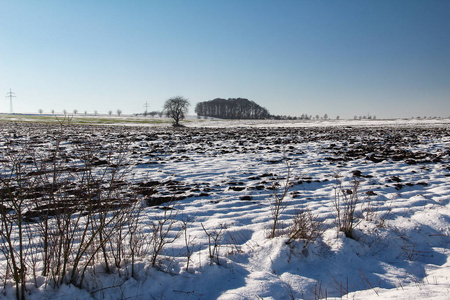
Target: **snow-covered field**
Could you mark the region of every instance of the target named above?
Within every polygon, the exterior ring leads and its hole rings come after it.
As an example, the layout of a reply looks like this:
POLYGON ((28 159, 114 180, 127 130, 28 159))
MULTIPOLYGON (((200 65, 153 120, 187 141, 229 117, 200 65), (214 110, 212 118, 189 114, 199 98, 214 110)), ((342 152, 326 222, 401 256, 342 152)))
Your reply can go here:
MULTIPOLYGON (((25 145, 37 153, 50 153, 56 146, 58 132, 63 132, 60 142, 68 163, 77 164, 79 147, 85 141, 94 141, 106 149, 111 145, 121 143, 127 146, 126 161, 121 172, 130 192, 136 195, 143 207, 140 222, 142 232, 149 232, 152 223, 169 215, 175 222, 168 236, 172 242, 165 246, 155 266, 151 267, 150 254, 138 258, 136 275, 132 278, 129 265, 125 263, 120 270, 106 273, 100 259, 89 267, 87 278, 81 289, 67 282, 56 288, 40 274, 34 283, 29 274, 27 298, 34 299, 309 299, 329 298, 382 299, 388 298, 407 299, 450 299, 450 146, 450 122, 446 120, 408 121, 327 121, 319 122, 193 121, 185 128, 177 129, 156 127, 66 126, 62 131, 55 125, 0 123, 2 162, 7 152, 25 145), (310 211, 323 233, 305 247, 306 240, 299 238, 287 244, 295 215, 306 208, 310 211), (353 236, 349 237, 337 230, 336 199, 354 198, 355 194, 359 201, 356 206, 353 236), (283 193, 286 183, 288 188, 284 199, 275 238, 269 238, 273 224, 274 200, 283 193), (356 194, 354 179, 360 182, 356 194)), ((1 277, 3 292, 0 297, 15 299, 14 289, 2 272, 1 277)), ((95 150, 96 159, 103 162, 102 152, 95 150)), ((0 262, 5 265, 6 257, 0 253, 0 262)), ((107 162, 95 164, 100 170, 107 162)))

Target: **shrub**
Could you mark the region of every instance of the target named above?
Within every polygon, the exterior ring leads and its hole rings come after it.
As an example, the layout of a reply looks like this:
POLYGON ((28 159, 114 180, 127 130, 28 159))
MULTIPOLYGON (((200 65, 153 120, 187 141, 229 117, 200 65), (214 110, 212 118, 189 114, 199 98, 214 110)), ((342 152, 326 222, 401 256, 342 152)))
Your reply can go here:
POLYGON ((286 207, 285 199, 288 194, 291 185, 290 181, 291 173, 291 166, 287 160, 286 156, 284 154, 284 160, 286 165, 287 171, 286 180, 284 184, 285 185, 281 185, 277 182, 275 182, 272 188, 273 190, 273 198, 270 203, 270 209, 273 221, 269 238, 274 238, 277 232, 280 228, 280 218, 286 207))
POLYGON ((353 238, 353 230, 358 223, 360 222, 359 218, 356 214, 356 208, 359 203, 358 192, 360 181, 357 177, 353 177, 352 181, 352 185, 351 189, 344 189, 340 181, 335 189, 334 205, 336 212, 336 223, 338 231, 342 231, 348 238, 353 238))
POLYGON ((314 241, 321 236, 326 228, 318 219, 317 215, 313 215, 309 209, 303 209, 297 211, 293 218, 293 224, 289 230, 289 239, 285 244, 290 244, 296 240, 304 240, 305 242, 304 247, 307 247, 309 243, 314 241))

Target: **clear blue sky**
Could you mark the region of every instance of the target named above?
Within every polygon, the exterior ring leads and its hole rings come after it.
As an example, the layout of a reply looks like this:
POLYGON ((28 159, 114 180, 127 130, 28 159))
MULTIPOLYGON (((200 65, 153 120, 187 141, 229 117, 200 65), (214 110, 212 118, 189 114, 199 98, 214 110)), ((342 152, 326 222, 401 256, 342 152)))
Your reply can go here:
POLYGON ((355 115, 369 114, 382 118, 428 116, 450 117, 450 0, 413 0, 271 1, 234 0, 228 1, 120 1, 56 0, 50 1, 0 0, 0 90, 2 98, 0 112, 9 112, 9 100, 5 97, 10 88, 16 93, 13 112, 25 112, 73 110, 104 113, 120 109, 125 113, 142 113, 147 100, 150 110, 160 110, 166 99, 180 95, 190 99, 192 115, 196 103, 216 98, 244 97, 256 102, 275 114, 298 115, 305 113, 351 118, 355 115))

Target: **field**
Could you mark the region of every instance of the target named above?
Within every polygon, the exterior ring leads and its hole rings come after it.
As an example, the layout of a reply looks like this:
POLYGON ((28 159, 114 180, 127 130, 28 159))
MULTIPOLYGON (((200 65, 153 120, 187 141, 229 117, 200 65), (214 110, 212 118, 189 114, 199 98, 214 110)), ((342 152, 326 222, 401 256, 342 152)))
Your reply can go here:
POLYGON ((15 299, 18 294, 30 299, 236 299, 403 298, 449 299, 450 295, 450 250, 450 124, 447 120, 422 122, 414 121, 356 121, 293 123, 272 122, 191 120, 186 128, 170 128, 166 124, 139 126, 139 120, 122 123, 129 126, 100 126, 103 122, 90 120, 90 125, 82 125, 62 119, 57 121, 0 122, 2 233, 0 259, 1 298, 15 299))

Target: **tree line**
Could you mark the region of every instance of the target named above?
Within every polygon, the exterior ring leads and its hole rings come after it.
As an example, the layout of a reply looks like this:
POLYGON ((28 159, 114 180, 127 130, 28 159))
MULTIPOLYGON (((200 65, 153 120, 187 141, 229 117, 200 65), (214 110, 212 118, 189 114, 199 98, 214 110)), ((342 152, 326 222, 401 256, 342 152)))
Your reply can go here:
POLYGON ((195 108, 195 111, 198 116, 210 117, 226 119, 266 119, 272 117, 266 108, 260 106, 253 101, 243 98, 231 98, 227 99, 217 98, 212 100, 201 102, 198 103, 195 108))

